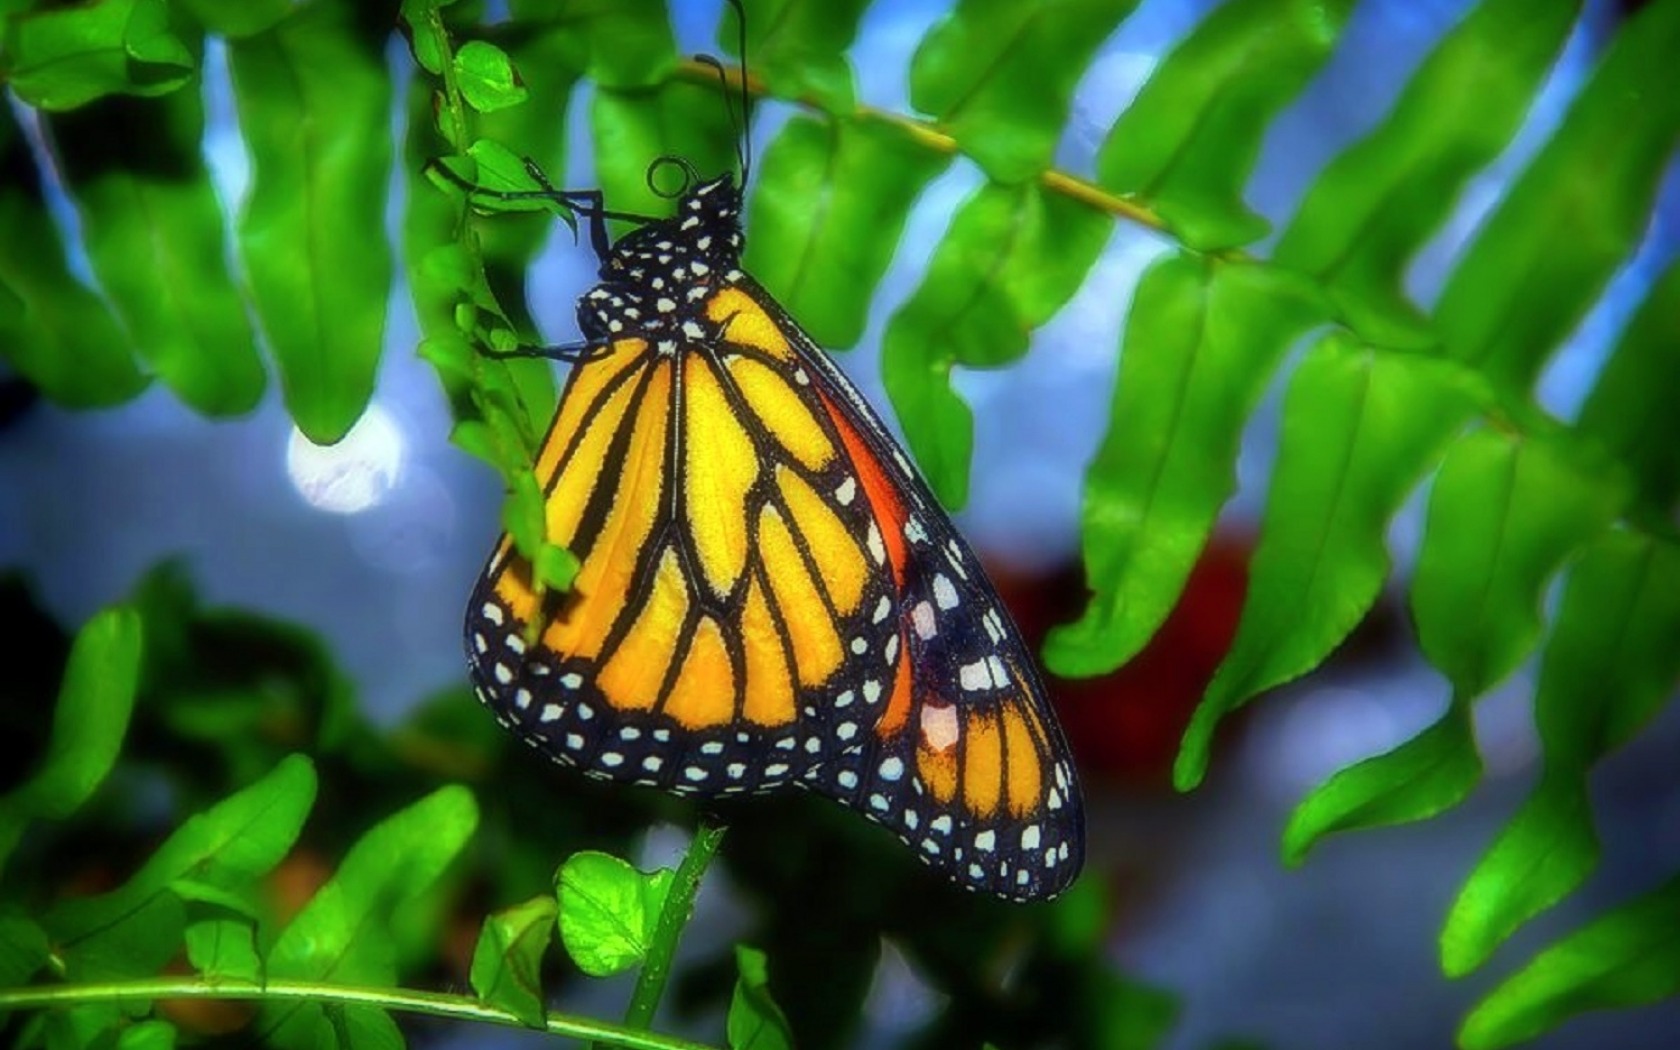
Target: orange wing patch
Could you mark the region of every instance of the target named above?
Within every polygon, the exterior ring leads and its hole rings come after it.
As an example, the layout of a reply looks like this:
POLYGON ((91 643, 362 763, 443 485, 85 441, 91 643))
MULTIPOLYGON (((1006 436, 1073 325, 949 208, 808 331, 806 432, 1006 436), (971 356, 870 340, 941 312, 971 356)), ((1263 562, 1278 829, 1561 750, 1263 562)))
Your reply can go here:
POLYGON ((745 568, 748 548, 747 492, 762 469, 751 438, 731 408, 716 375, 704 360, 693 356, 685 362, 684 500, 689 534, 698 557, 702 573, 713 594, 723 597, 731 593, 745 568))
POLYGON ((727 724, 734 716, 735 685, 733 672, 718 623, 710 617, 702 617, 699 621, 675 682, 662 711, 686 729, 694 730, 727 724))
MULTIPOLYGON (((672 662, 674 643, 690 606, 689 589, 674 550, 667 548, 661 554, 651 594, 642 605, 627 633, 602 668, 597 678, 597 685, 609 704, 620 710, 646 710, 654 707, 666 670, 672 662)), ((597 616, 588 619, 605 623, 613 622, 597 616)), ((578 602, 579 608, 588 609, 589 601, 578 602)))
POLYGON ((759 531, 760 551, 777 605, 793 614, 784 617, 791 637, 794 662, 801 686, 815 686, 827 680, 840 665, 842 658, 841 642, 831 615, 826 612, 824 600, 803 559, 793 536, 780 512, 768 505, 761 513, 759 531))

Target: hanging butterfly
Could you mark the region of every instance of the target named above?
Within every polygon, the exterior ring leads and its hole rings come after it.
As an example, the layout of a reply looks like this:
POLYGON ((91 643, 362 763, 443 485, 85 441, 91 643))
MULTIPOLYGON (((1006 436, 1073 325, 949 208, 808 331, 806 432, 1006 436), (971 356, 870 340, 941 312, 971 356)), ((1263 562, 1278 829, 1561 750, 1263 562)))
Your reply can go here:
POLYGON ((542 753, 591 776, 704 798, 802 788, 832 798, 891 830, 925 862, 964 886, 1021 902, 1052 897, 1069 886, 1084 860, 1082 802, 1069 754, 1032 659, 976 558, 868 404, 838 368, 740 265, 742 191, 729 173, 701 183, 690 171, 673 218, 649 219, 608 246, 604 209, 599 191, 557 191, 533 171, 543 195, 589 221, 601 281, 578 302, 584 346, 535 353, 575 361, 535 467, 546 501, 548 538, 580 559, 572 590, 539 605, 530 567, 503 535, 473 591, 464 626, 471 677, 479 696, 501 722, 542 753))

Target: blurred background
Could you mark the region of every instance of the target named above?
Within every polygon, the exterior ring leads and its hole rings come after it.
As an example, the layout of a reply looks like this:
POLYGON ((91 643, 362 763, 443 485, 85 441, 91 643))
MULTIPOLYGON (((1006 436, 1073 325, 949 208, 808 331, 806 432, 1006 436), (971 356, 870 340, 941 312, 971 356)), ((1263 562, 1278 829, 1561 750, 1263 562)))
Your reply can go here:
MULTIPOLYGON (((1106 950, 1128 976, 1181 997, 1169 1047, 1203 1048, 1224 1040, 1296 1049, 1446 1047, 1466 1010, 1535 950, 1680 868, 1680 712, 1670 710, 1594 775, 1605 862, 1582 891, 1520 932, 1485 971, 1452 983, 1438 971, 1437 932, 1460 883, 1535 781, 1537 749, 1529 708, 1532 666, 1479 703, 1476 725, 1488 775, 1467 804, 1422 825, 1333 838, 1294 871, 1279 861, 1279 833, 1297 800, 1336 768, 1404 741, 1444 710, 1450 689, 1411 647, 1399 584, 1325 669, 1247 709, 1227 726, 1205 786, 1182 797, 1167 782, 1178 734, 1233 632, 1275 439, 1276 389, 1246 432, 1239 489, 1175 616, 1143 657, 1104 680, 1052 683, 1089 793, 1091 857, 1087 874, 1114 891, 1106 950)), ((13 398, 0 437, 0 567, 20 570, 43 607, 67 629, 123 595, 160 559, 182 558, 207 605, 251 609, 319 631, 372 720, 392 726, 421 699, 461 684, 460 624, 464 599, 498 532, 501 479, 448 443, 451 415, 432 369, 415 357, 416 323, 401 283, 391 291, 385 354, 373 405, 346 441, 318 448, 295 431, 273 387, 259 409, 239 421, 206 421, 158 386, 121 409, 83 413, 13 398)), ((1104 427, 1116 371, 1118 335, 1138 275, 1168 244, 1122 221, 1079 295, 1039 332, 1021 365, 993 373, 958 370, 956 384, 975 410, 976 446, 971 502, 958 518, 1031 639, 1076 616, 1084 601, 1077 533, 1081 478, 1104 427)), ((1330 62, 1270 130, 1247 200, 1276 225, 1288 217, 1323 165, 1385 114, 1418 62, 1470 6, 1461 0, 1369 0, 1358 5, 1330 62)), ((1461 245, 1547 134, 1631 4, 1592 0, 1518 139, 1460 200, 1444 234, 1416 261, 1408 281, 1420 303, 1431 303, 1461 245)), ((1144 0, 1087 70, 1057 160, 1063 170, 1087 176, 1106 130, 1162 56, 1215 4, 1144 0)), ((1645 243, 1543 377, 1542 401, 1568 419, 1632 308, 1680 243, 1680 170, 1673 164, 1645 243)), ((954 209, 983 179, 961 158, 922 195, 874 305, 869 335, 840 361, 874 403, 883 406, 876 345, 885 320, 914 288, 954 209)), ((909 55, 945 4, 896 0, 871 7, 852 55, 864 103, 906 113, 909 55)), ((592 281, 595 260, 559 225, 528 280, 531 299, 550 342, 575 338, 574 300, 592 281)), ((941 996, 889 943, 872 985, 861 1045, 878 1045, 911 1030, 941 1006, 941 996)), ((1579 1019, 1533 1044, 1538 1049, 1675 1046, 1680 1040, 1680 1002, 1579 1019)), ((248 180, 224 72, 212 50, 206 89, 213 124, 206 157, 231 208, 248 180)), ((716 53, 720 2, 674 0, 673 23, 685 53, 716 53)), ((721 874, 707 888, 695 937, 727 939, 741 909, 721 874)), ((573 145, 562 185, 593 185, 583 84, 570 102, 573 145)), ((1420 532, 1423 491, 1396 520, 1390 540, 1402 582, 1420 532)), ((571 987, 564 1008, 607 1011, 621 988, 571 987)), ((757 109, 753 139, 760 151, 792 111, 773 102, 757 109)), ((669 861, 683 837, 668 827, 647 840, 644 860, 669 861)), ((394 172, 389 227, 395 237, 406 183, 394 172)), ((407 52, 393 46, 389 61, 404 79, 413 75, 407 52)), ((448 1037, 452 1045, 482 1045, 485 1032, 448 1037)), ((508 762, 539 763, 521 749, 508 762)))

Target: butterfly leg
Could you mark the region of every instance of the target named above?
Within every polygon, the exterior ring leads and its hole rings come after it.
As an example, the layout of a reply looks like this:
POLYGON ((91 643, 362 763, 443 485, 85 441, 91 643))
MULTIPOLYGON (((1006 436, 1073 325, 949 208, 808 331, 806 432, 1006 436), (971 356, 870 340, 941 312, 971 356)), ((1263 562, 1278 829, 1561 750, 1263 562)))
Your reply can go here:
POLYGON ((577 364, 599 359, 607 356, 612 352, 610 345, 581 341, 547 347, 518 347, 508 350, 495 350, 480 347, 478 352, 483 356, 500 359, 519 358, 539 358, 577 364))

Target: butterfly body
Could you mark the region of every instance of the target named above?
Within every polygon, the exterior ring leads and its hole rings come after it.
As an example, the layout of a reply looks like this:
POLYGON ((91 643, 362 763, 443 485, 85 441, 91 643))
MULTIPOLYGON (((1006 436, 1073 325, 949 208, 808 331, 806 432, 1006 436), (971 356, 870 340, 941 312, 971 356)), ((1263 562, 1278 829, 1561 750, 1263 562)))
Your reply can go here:
POLYGON ((574 368, 535 468, 545 492, 549 540, 571 549, 581 565, 571 593, 539 600, 527 565, 504 536, 473 593, 465 625, 469 664, 479 696, 504 724, 546 755, 589 775, 706 798, 798 787, 829 796, 891 829, 924 860, 964 885, 1019 901, 1053 896, 1076 875, 1084 853, 1081 801, 1066 749, 1029 656, 975 558, 866 402, 827 357, 740 266, 740 192, 725 175, 685 192, 673 219, 651 221, 610 246, 598 284, 579 300, 579 321, 592 353, 574 368))

